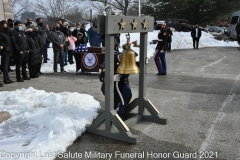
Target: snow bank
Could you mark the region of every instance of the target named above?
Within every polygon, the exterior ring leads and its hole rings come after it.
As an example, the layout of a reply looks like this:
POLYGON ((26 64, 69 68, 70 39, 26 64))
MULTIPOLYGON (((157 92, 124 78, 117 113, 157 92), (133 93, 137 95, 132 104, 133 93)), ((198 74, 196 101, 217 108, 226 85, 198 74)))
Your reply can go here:
MULTIPOLYGON (((10 119, 0 124, 0 150, 1 158, 6 160, 11 158, 6 157, 7 153, 13 152, 18 153, 32 153, 33 155, 28 159, 40 160, 42 159, 47 160, 54 159, 58 152, 66 151, 66 148, 74 142, 85 130, 85 126, 92 123, 93 119, 99 114, 97 112, 100 107, 100 103, 91 96, 86 94, 64 92, 60 93, 48 93, 43 90, 37 90, 31 87, 30 88, 7 92, 0 92, 0 111, 8 111, 11 115, 10 119), (44 157, 42 156, 47 153, 56 153, 56 155, 48 157, 44 157)), ((17 160, 25 159, 22 157, 17 160)))

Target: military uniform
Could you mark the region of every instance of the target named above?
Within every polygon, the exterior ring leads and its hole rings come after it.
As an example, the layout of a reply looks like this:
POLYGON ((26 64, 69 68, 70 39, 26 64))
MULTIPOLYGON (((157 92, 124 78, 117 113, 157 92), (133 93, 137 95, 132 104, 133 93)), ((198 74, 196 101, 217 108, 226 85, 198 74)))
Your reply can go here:
POLYGON ((166 51, 166 48, 167 32, 163 27, 159 32, 158 35, 158 43, 156 49, 157 51, 155 57, 154 56, 155 63, 157 67, 158 71, 157 75, 166 75, 167 73, 167 68, 165 55, 166 51))
POLYGON ((27 42, 27 38, 24 32, 17 29, 16 28, 13 32, 12 30, 12 40, 14 48, 16 52, 16 77, 18 82, 23 82, 23 80, 29 80, 29 76, 28 78, 26 71, 26 66, 28 62, 29 49, 28 46, 27 42), (20 69, 22 66, 22 78, 20 74, 20 69))

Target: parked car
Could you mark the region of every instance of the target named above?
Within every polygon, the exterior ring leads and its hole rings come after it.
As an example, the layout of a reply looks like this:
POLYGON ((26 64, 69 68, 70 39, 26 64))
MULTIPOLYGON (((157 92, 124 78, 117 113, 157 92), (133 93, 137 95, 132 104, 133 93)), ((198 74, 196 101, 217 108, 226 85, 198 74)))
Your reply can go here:
POLYGON ((207 29, 208 32, 214 32, 219 33, 223 32, 223 28, 221 28, 217 26, 209 26, 207 29))
POLYGON ((188 20, 184 19, 167 19, 166 21, 166 25, 167 27, 171 27, 175 29, 175 31, 179 31, 188 32, 192 30, 192 25, 188 24, 188 20))
POLYGON ((234 12, 231 17, 229 27, 229 37, 233 39, 237 39, 236 26, 237 23, 240 19, 240 10, 235 12, 234 12))

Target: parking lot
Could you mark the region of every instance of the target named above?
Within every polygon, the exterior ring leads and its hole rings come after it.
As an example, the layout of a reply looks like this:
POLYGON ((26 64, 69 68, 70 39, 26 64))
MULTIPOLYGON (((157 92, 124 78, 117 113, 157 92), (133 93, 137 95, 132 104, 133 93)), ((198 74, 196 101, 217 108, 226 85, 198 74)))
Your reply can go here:
MULTIPOLYGON (((104 157, 101 159, 128 159, 120 156, 120 153, 136 153, 132 159, 202 159, 235 160, 240 159, 240 107, 240 51, 233 47, 219 48, 201 48, 197 50, 177 50, 167 53, 167 60, 168 74, 165 76, 156 76, 157 70, 153 58, 149 62, 147 70, 147 83, 146 98, 151 100, 154 105, 159 109, 161 117, 168 119, 167 125, 163 125, 147 122, 140 122, 129 129, 140 138, 138 144, 131 144, 92 134, 86 132, 67 148, 68 155, 78 153, 83 155, 82 159, 96 159, 96 157, 86 157, 86 153, 93 151, 112 154, 112 157, 104 157), (144 157, 136 157, 136 155, 144 154, 144 157)), ((14 83, 0 88, 1 91, 16 90, 16 89, 32 87, 50 92, 61 92, 66 91, 90 94, 101 103, 102 109, 104 109, 104 97, 100 90, 101 84, 98 78, 98 74, 83 74, 63 73, 58 75, 50 74, 45 74, 39 78, 22 83, 14 83)), ((134 98, 138 96, 138 75, 130 75, 130 83, 134 98)), ((66 158, 56 158, 56 160, 62 159, 77 160, 77 157, 69 157, 66 153, 66 158)), ((10 73, 10 79, 15 80, 15 73, 10 73)), ((2 83, 2 73, 0 76, 0 83, 2 83)))

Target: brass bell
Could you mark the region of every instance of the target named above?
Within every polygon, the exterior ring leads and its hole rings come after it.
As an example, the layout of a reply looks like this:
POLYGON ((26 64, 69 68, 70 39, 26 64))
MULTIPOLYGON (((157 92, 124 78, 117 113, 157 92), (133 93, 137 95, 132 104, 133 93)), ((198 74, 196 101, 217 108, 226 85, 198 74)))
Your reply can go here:
POLYGON ((117 73, 120 74, 138 74, 140 71, 136 64, 135 56, 136 56, 134 51, 130 48, 130 37, 128 33, 127 38, 127 43, 123 46, 126 48, 120 55, 120 64, 117 70, 117 73))

